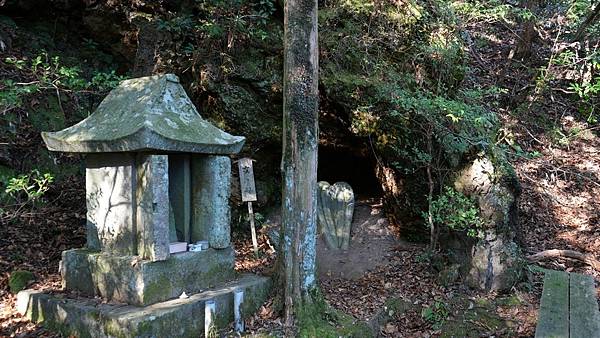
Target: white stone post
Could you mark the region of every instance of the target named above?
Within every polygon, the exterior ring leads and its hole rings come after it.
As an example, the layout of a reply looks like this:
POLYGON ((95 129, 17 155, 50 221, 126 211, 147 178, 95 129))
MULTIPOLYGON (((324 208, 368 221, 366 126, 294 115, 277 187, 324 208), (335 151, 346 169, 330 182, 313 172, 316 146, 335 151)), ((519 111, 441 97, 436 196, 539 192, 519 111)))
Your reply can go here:
POLYGON ((242 289, 236 289, 233 294, 234 294, 234 315, 235 331, 239 333, 243 332, 244 330, 244 322, 243 315, 241 307, 243 303, 244 297, 244 290, 242 289))
POLYGON ((216 305, 215 301, 211 299, 205 302, 205 338, 212 338, 217 336, 215 320, 216 309, 216 305))

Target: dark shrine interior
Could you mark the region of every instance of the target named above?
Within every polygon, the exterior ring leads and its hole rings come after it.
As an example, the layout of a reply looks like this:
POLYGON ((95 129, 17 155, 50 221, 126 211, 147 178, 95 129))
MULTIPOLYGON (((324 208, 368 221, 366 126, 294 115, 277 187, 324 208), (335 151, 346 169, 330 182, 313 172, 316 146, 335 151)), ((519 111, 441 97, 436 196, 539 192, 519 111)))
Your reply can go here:
POLYGON ((326 181, 332 184, 342 181, 347 182, 353 189, 356 199, 361 199, 378 197, 382 196, 381 186, 376 177, 375 169, 376 165, 376 160, 371 152, 365 151, 360 151, 349 148, 339 148, 323 146, 319 146, 318 161, 318 181, 326 181))

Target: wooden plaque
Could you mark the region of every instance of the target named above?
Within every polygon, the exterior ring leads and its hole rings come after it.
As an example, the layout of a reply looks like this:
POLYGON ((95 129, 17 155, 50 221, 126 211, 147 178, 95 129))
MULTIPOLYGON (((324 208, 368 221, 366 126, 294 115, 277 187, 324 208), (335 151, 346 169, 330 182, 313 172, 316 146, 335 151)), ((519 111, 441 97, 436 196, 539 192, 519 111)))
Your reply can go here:
POLYGON ((252 159, 248 158, 243 158, 238 161, 239 174, 242 199, 243 202, 250 202, 257 201, 253 169, 252 159))

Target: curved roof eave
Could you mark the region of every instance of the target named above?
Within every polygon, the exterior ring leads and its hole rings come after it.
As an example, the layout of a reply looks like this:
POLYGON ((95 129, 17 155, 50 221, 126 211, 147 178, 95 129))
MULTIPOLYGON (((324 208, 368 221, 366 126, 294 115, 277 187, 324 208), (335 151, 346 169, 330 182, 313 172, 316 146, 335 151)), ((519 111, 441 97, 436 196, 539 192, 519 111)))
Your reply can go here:
POLYGON ((146 127, 142 127, 134 132, 121 138, 112 140, 97 140, 85 139, 74 141, 66 141, 57 136, 55 132, 42 132, 42 137, 47 146, 50 151, 77 153, 100 153, 123 152, 139 152, 146 151, 169 152, 202 153, 200 154, 221 154, 226 155, 238 153, 242 148, 245 142, 245 138, 240 136, 231 136, 233 142, 219 144, 211 143, 199 143, 170 139, 146 127))

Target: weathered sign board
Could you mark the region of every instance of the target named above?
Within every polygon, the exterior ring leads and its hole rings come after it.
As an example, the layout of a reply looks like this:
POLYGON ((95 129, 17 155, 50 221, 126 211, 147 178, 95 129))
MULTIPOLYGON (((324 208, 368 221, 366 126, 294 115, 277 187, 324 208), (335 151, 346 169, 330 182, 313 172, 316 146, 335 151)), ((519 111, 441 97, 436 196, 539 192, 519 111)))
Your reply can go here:
POLYGON ((253 171, 253 160, 249 158, 241 158, 238 162, 242 200, 244 202, 252 202, 257 201, 257 197, 256 193, 254 176, 253 171))
POLYGON ((257 201, 257 198, 253 170, 253 160, 249 158, 243 158, 238 161, 238 165, 240 182, 240 186, 242 198, 242 202, 248 202, 248 207, 250 222, 253 246, 255 254, 258 256, 258 245, 257 241, 252 202, 257 201))

